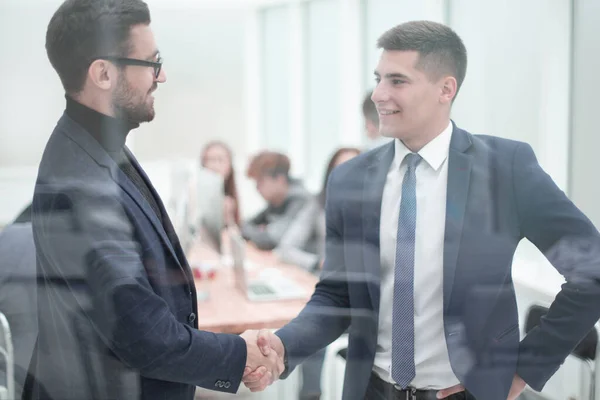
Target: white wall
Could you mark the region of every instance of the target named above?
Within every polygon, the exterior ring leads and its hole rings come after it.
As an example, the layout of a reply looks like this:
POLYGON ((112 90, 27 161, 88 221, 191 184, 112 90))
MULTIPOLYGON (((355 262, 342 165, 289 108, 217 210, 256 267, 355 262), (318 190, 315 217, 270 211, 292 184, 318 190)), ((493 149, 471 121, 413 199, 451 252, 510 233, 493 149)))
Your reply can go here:
POLYGON ((597 94, 600 90, 600 56, 598 52, 598 39, 600 35, 600 3, 596 0, 577 0, 575 7, 575 15, 573 77, 572 128, 571 166, 570 175, 570 186, 573 199, 600 229, 600 185, 598 181, 598 149, 600 149, 600 134, 598 128, 598 103, 597 94))
POLYGON ((35 5, 15 0, 2 0, 0 4, 0 47, 4 60, 0 65, 0 76, 2 76, 2 94, 0 98, 0 166, 37 165, 47 139, 64 109, 64 99, 60 82, 47 59, 44 46, 46 28, 57 3, 41 2, 35 5))
POLYGON ((453 117, 460 126, 474 133, 485 133, 527 142, 532 145, 542 166, 547 170, 561 188, 566 189, 568 172, 570 64, 571 44, 571 0, 533 0, 524 2, 519 0, 484 2, 477 0, 453 0, 450 4, 450 24, 463 39, 468 50, 469 64, 466 80, 454 106, 453 117))

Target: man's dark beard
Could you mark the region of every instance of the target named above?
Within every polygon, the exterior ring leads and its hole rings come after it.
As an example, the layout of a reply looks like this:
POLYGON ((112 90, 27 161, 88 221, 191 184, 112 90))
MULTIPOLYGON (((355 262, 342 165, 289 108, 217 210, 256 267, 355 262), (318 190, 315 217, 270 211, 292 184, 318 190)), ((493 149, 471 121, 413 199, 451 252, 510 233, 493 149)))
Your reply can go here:
POLYGON ((135 95, 125 80, 119 77, 115 94, 113 96, 113 109, 117 118, 126 120, 130 122, 138 124, 144 122, 149 122, 154 119, 155 113, 152 107, 143 102, 135 102, 135 95))

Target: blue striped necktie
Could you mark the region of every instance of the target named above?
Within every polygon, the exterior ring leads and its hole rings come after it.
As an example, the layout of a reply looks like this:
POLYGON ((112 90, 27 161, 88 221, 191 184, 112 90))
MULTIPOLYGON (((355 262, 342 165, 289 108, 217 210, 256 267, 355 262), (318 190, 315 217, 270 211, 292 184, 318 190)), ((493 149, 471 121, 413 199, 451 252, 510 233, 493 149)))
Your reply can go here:
POLYGON ((416 168, 422 158, 417 154, 411 153, 405 157, 407 169, 403 179, 397 234, 394 282, 392 332, 392 379, 403 388, 407 388, 415 376, 414 347, 414 269, 415 239, 417 204, 416 199, 416 168))

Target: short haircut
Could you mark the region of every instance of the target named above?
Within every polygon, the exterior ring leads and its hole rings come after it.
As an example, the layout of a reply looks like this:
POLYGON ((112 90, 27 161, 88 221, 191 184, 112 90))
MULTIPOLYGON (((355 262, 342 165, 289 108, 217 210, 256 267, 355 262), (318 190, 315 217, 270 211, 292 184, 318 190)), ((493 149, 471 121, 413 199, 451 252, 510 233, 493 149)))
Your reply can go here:
POLYGON ((252 179, 256 180, 264 176, 275 177, 281 175, 288 177, 290 168, 290 161, 288 157, 281 153, 270 151, 262 151, 252 158, 247 170, 247 176, 252 179))
POLYGON ((362 109, 364 118, 372 122, 377 125, 379 122, 379 115, 375 104, 371 98, 374 91, 369 91, 365 97, 363 101, 362 109))
POLYGON ((129 40, 131 28, 140 24, 148 25, 151 21, 150 14, 147 4, 141 0, 65 0, 53 15, 48 26, 46 36, 46 51, 51 64, 59 76, 65 91, 70 94, 79 93, 83 88, 88 70, 95 57, 106 56, 118 56, 125 57, 131 52, 131 45, 129 40))
POLYGON ((430 21, 411 21, 397 26, 387 31, 378 39, 377 47, 388 51, 415 51, 419 53, 419 58, 416 67, 427 74, 430 80, 437 80, 446 75, 452 75, 457 80, 457 94, 466 76, 467 62, 467 51, 460 37, 449 26, 430 21))

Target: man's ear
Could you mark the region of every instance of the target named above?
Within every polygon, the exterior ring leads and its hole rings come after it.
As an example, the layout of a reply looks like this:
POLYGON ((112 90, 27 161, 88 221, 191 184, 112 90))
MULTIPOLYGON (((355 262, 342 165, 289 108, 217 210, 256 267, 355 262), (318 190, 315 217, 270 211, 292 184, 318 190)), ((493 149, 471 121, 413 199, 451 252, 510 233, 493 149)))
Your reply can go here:
POLYGON ((456 95, 458 87, 457 82, 455 77, 448 76, 442 79, 441 85, 441 89, 440 102, 444 104, 448 103, 452 103, 452 102, 456 95))
POLYGON ((91 84, 103 90, 108 90, 115 85, 117 77, 117 71, 115 66, 111 63, 105 60, 99 59, 91 63, 88 69, 88 78, 91 84))

